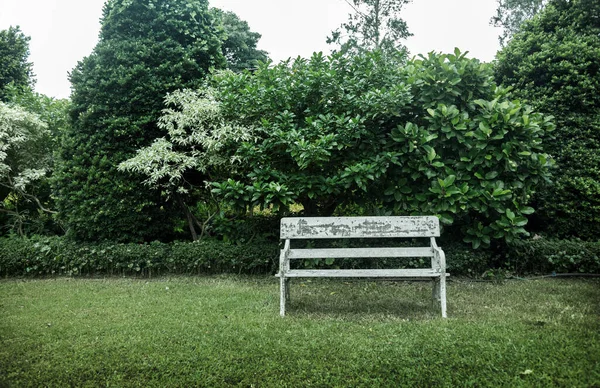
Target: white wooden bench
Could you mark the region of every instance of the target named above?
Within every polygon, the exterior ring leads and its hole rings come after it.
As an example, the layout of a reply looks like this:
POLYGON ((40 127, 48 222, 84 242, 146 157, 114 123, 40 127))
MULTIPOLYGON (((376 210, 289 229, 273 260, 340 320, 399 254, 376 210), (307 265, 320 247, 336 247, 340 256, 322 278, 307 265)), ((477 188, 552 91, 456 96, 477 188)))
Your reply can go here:
POLYGON ((417 217, 318 217, 282 218, 281 222, 280 237, 286 241, 280 255, 280 269, 277 275, 280 279, 280 315, 285 316, 286 302, 289 298, 289 280, 293 278, 328 277, 351 278, 430 278, 433 282, 433 297, 439 301, 442 317, 446 318, 446 272, 445 253, 437 246, 435 238, 440 236, 439 219, 434 216, 419 216, 417 217), (410 257, 431 257, 431 267, 415 269, 291 269, 290 261, 296 259, 335 258, 407 258, 410 257), (357 248, 323 248, 297 249, 291 248, 291 240, 306 239, 384 238, 429 238, 429 247, 379 247, 357 248))

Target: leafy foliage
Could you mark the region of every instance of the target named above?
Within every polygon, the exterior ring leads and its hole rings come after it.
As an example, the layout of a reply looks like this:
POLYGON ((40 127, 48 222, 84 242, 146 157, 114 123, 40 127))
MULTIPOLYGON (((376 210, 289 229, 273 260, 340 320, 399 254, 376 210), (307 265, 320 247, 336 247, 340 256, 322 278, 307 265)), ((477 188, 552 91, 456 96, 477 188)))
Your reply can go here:
POLYGON ((519 235, 525 235, 526 216, 535 210, 528 205, 531 194, 549 178, 548 171, 553 162, 542 149, 542 138, 554 128, 549 117, 535 112, 529 107, 508 99, 505 90, 494 85, 490 67, 475 60, 469 60, 457 51, 454 55, 439 56, 430 54, 428 58, 415 61, 407 67, 408 76, 413 88, 412 112, 421 111, 406 124, 392 130, 391 135, 404 158, 387 178, 384 190, 388 201, 393 201, 395 210, 404 213, 420 213, 439 214, 442 222, 452 224, 456 218, 457 224, 462 226, 461 234, 476 248, 481 244, 487 246, 492 238, 510 240, 519 235))
POLYGON ((277 244, 267 245, 263 242, 251 244, 231 244, 215 240, 205 240, 193 243, 185 242, 166 243, 154 242, 147 244, 125 244, 107 243, 95 244, 77 243, 62 237, 33 237, 31 238, 3 238, 0 242, 0 276, 25 276, 64 275, 72 276, 91 275, 125 275, 156 276, 164 274, 257 273, 268 273, 273 271, 278 257, 277 244))
MULTIPOLYGON (((63 237, 44 237, 35 236, 28 238, 0 238, 0 276, 78 276, 113 275, 154 277, 163 275, 233 273, 272 274, 277 270, 279 249, 277 242, 257 238, 249 239, 242 243, 239 237, 235 239, 235 243, 210 239, 193 242, 187 242, 134 244, 98 243, 77 243, 63 237)), ((448 271, 454 276, 482 277, 490 268, 514 275, 577 273, 600 274, 600 243, 565 240, 514 240, 499 253, 488 250, 474 250, 470 247, 453 241, 443 245, 448 258, 448 271)), ((335 264, 317 260, 303 264, 310 268, 334 268, 340 265, 351 268, 361 268, 373 264, 354 259, 336 259, 335 264)), ((382 267, 389 266, 415 267, 423 264, 414 259, 381 259, 376 264, 382 267)), ((223 227, 231 229, 232 223, 224 223, 223 227)), ((357 246, 351 241, 349 247, 357 246)))
POLYGON ((29 87, 17 87, 12 85, 7 88, 8 97, 7 103, 12 106, 18 106, 31 113, 38 115, 41 120, 47 124, 52 137, 51 150, 57 149, 60 137, 66 130, 70 124, 69 119, 70 100, 66 99, 59 99, 35 92, 29 87))
POLYGON ((568 1, 558 0, 551 2, 540 15, 524 25, 521 32, 499 53, 496 65, 496 79, 503 84, 513 86, 515 96, 528 101, 540 111, 552 114, 556 117, 557 130, 554 137, 547 139, 547 149, 555 158, 559 167, 555 172, 555 185, 538 197, 540 211, 537 223, 539 229, 561 237, 573 236, 593 240, 597 239, 600 219, 600 89, 600 4, 594 1, 584 0, 568 1))
POLYGON ((0 211, 6 218, 3 227, 8 228, 22 235, 25 231, 25 224, 35 218, 29 213, 54 213, 46 207, 48 198, 41 198, 39 194, 44 188, 45 180, 52 166, 52 137, 47 124, 37 115, 17 106, 12 107, 0 101, 0 211))
POLYGON ((0 223, 0 234, 15 233, 22 235, 28 233, 51 233, 58 229, 52 218, 54 205, 50 193, 49 178, 53 165, 53 155, 60 133, 68 126, 66 110, 69 104, 68 100, 59 100, 34 92, 32 88, 35 82, 31 64, 28 60, 29 52, 29 38, 22 33, 19 27, 11 27, 7 30, 0 31, 0 223))
POLYGON ((0 31, 0 101, 7 101, 7 87, 11 86, 20 88, 32 86, 34 81, 33 76, 32 63, 27 62, 29 55, 29 43, 30 37, 25 36, 18 26, 14 27, 10 26, 8 30, 4 30, 0 31))
POLYGON ((399 62, 388 60, 380 53, 351 58, 337 55, 329 59, 317 53, 310 60, 298 59, 291 63, 285 62, 271 68, 262 65, 253 75, 225 73, 215 76, 216 95, 226 116, 254 129, 255 141, 240 143, 234 153, 247 173, 230 176, 220 182, 216 180, 214 192, 233 206, 240 209, 273 206, 275 210, 286 207, 293 202, 301 203, 308 214, 330 215, 339 204, 361 201, 365 194, 360 188, 365 188, 382 175, 390 157, 384 151, 386 131, 394 120, 387 112, 400 110, 410 99, 408 88, 395 68, 399 62))
POLYGON ((161 197, 159 191, 144 187, 129 175, 118 171, 116 165, 132 156, 137 148, 146 146, 164 134, 157 125, 165 94, 184 87, 198 87, 211 67, 225 67, 225 62, 221 49, 221 36, 209 11, 206 0, 111 0, 104 7, 100 39, 92 54, 80 62, 70 75, 73 88, 71 118, 74 126, 64 136, 55 182, 59 209, 71 235, 82 240, 93 240, 140 241, 159 237, 167 238, 177 214, 161 197))
POLYGON ((123 162, 118 167, 120 171, 127 171, 145 176, 144 184, 153 189, 160 189, 163 196, 168 200, 176 200, 186 213, 189 228, 193 240, 199 239, 195 226, 202 228, 201 238, 207 226, 207 222, 218 212, 218 206, 211 206, 210 192, 205 187, 205 182, 233 172, 233 162, 225 150, 240 142, 254 139, 249 130, 234 123, 225 122, 221 112, 219 103, 212 97, 210 90, 202 94, 187 89, 169 94, 165 99, 167 106, 157 125, 166 132, 169 138, 159 138, 149 146, 138 150, 134 157, 123 162), (208 210, 205 222, 200 221, 190 206, 202 201, 204 210, 208 210))
POLYGON ((258 206, 284 208, 294 202, 303 204, 306 214, 330 215, 341 205, 361 204, 368 209, 383 208, 394 214, 437 214, 445 225, 456 225, 462 236, 475 247, 489 245, 492 239, 510 240, 525 234, 526 216, 535 210, 527 205, 536 188, 547 180, 552 160, 543 152, 541 138, 553 129, 551 119, 507 98, 505 89, 494 86, 491 68, 458 52, 451 55, 430 54, 427 58, 412 60, 404 68, 379 51, 349 58, 338 54, 328 59, 317 53, 308 61, 302 59, 269 68, 262 66, 254 75, 223 73, 213 78, 224 115, 254 128, 257 141, 240 143, 234 154, 249 172, 214 183, 214 193, 232 205, 242 209, 258 206))
POLYGON ((503 254, 505 262, 498 264, 518 273, 591 273, 600 274, 600 243, 596 241, 585 242, 580 240, 561 240, 540 238, 540 239, 517 240, 508 245, 503 254))
POLYGON ((410 36, 406 22, 399 16, 403 6, 412 0, 345 0, 355 12, 350 14, 348 22, 342 24, 340 28, 332 32, 332 36, 327 38, 327 43, 339 45, 339 52, 356 54, 362 51, 379 50, 386 52, 406 51, 400 40, 410 36))
POLYGON ((163 139, 139 153, 137 158, 123 164, 122 168, 143 172, 155 184, 163 181, 173 191, 188 192, 186 175, 195 173, 212 182, 213 192, 224 203, 243 212, 257 207, 284 210, 293 203, 301 203, 307 215, 331 215, 338 208, 357 204, 371 211, 392 214, 436 214, 476 248, 489 245, 493 239, 511 240, 525 234, 526 216, 535 210, 527 205, 536 188, 547 180, 552 160, 543 152, 541 138, 553 129, 551 119, 506 98, 507 91, 494 85, 490 66, 467 58, 458 51, 449 55, 431 54, 401 67, 402 55, 394 57, 379 51, 351 57, 339 54, 328 58, 316 53, 310 60, 300 59, 270 67, 264 64, 253 74, 222 72, 212 76, 210 89, 195 96, 189 93, 172 95, 178 110, 167 111, 162 121, 170 124, 171 139, 163 139))
POLYGON ((176 193, 187 194, 197 185, 203 183, 202 176, 206 181, 212 176, 222 176, 233 163, 224 153, 224 149, 239 142, 254 140, 246 128, 225 121, 221 113, 220 105, 214 98, 209 90, 202 94, 188 89, 171 93, 165 99, 166 108, 157 125, 169 136, 157 139, 148 147, 138 150, 136 156, 119 164, 119 170, 140 173, 148 178, 143 182, 152 187, 158 187, 168 196, 176 193), (203 174, 194 178, 183 176, 192 169, 203 174))
POLYGON ((501 45, 505 45, 519 30, 522 24, 540 12, 547 4, 549 0, 497 0, 497 7, 496 14, 490 20, 490 24, 496 27, 502 27, 503 29, 502 33, 499 37, 499 41, 501 45))
POLYGON ((148 146, 166 134, 158 124, 164 96, 179 89, 200 87, 209 69, 229 67, 241 69, 267 57, 255 48, 260 35, 250 31, 247 24, 233 14, 209 9, 206 0, 110 0, 104 8, 100 40, 91 55, 80 62, 71 75, 73 87, 72 129, 64 136, 55 184, 61 216, 74 237, 81 240, 95 240, 140 241, 169 237, 183 212, 191 223, 189 209, 166 199, 156 187, 144 187, 130 174, 116 169, 119 163, 132 157, 137 149, 148 146))
POLYGON ((268 61, 268 56, 265 51, 257 49, 257 44, 261 37, 261 34, 251 31, 247 22, 240 19, 235 13, 228 11, 223 11, 217 8, 210 9, 216 20, 220 21, 226 36, 222 43, 222 48, 223 54, 227 61, 227 67, 232 70, 238 72, 247 69, 252 69, 256 67, 259 62, 264 62, 268 61))

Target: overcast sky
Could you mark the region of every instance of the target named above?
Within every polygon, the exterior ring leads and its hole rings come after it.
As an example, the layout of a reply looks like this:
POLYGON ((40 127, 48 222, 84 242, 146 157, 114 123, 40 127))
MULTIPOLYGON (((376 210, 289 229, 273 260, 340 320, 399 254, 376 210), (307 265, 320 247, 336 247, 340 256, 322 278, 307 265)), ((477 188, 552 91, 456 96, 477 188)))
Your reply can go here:
MULTIPOLYGON (((34 71, 37 79, 36 91, 59 98, 69 97, 70 91, 68 74, 78 61, 90 54, 97 41, 100 26, 99 21, 104 0, 0 0, 0 30, 19 24, 24 33, 30 37, 30 61, 34 63, 34 71)), ((344 0, 209 0, 212 6, 232 11, 248 22, 252 30, 263 34, 258 47, 267 51, 275 62, 295 56, 309 57, 315 50, 328 53, 331 47, 326 44, 326 37, 344 21, 351 10, 344 0)), ((471 56, 487 62, 491 61, 499 48, 497 37, 501 31, 488 25, 495 10, 497 0, 415 0, 407 6, 402 15, 414 35, 405 42, 412 55, 433 51, 452 52, 456 46, 463 51, 469 51, 471 56)))

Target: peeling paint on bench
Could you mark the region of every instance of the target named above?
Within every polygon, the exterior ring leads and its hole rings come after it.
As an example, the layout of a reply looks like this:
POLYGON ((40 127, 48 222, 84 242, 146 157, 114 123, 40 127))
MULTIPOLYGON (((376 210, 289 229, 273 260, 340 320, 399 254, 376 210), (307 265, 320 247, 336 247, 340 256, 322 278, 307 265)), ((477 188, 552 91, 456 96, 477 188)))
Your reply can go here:
POLYGON ((407 216, 405 217, 329 217, 285 218, 281 219, 281 239, 304 239, 348 238, 407 237, 440 237, 439 220, 435 216, 415 217, 407 216))
POLYGON ((440 236, 439 221, 436 216, 399 216, 395 217, 314 217, 282 218, 280 234, 285 243, 280 253, 280 269, 277 275, 280 279, 280 315, 285 317, 286 303, 290 294, 290 279, 306 277, 342 277, 391 278, 423 278, 433 280, 433 299, 439 301, 442 317, 447 317, 446 306, 446 269, 445 253, 437 245, 435 238, 440 236), (429 258, 431 265, 426 268, 408 269, 397 268, 387 269, 295 269, 290 266, 290 260, 310 258, 390 258, 414 257, 429 258), (391 247, 387 246, 350 248, 291 248, 291 241, 297 239, 333 239, 356 238, 402 238, 425 237, 429 239, 429 246, 413 247, 391 247))

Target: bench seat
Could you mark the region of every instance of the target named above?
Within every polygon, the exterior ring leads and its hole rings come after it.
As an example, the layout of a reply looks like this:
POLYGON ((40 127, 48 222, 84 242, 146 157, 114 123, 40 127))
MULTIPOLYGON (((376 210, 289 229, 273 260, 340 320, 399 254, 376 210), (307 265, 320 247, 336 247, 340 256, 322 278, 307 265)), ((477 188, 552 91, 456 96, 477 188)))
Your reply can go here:
MULTIPOLYGON (((442 274, 429 268, 417 269, 336 269, 302 270, 292 270, 285 276, 290 278, 313 277, 352 278, 439 278, 442 274)), ((444 275, 449 276, 449 274, 444 275)))

